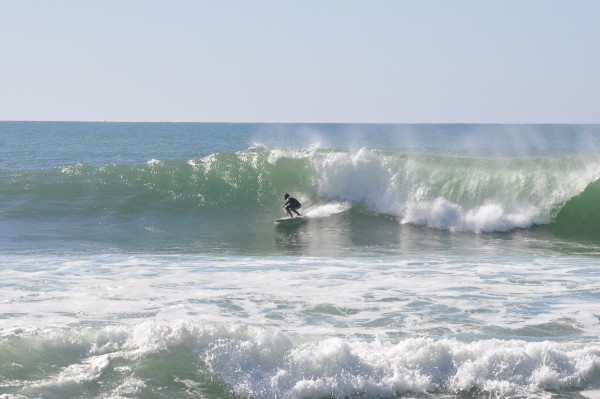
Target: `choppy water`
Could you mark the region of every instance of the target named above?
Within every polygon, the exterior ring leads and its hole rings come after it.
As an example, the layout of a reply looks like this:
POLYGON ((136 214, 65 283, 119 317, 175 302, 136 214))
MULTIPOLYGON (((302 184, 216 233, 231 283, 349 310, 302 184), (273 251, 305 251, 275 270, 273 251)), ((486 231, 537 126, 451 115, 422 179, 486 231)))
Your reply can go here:
POLYGON ((600 393, 600 273, 599 269, 600 127, 567 125, 537 126, 470 125, 309 125, 54 123, 0 122, 0 397, 278 398, 373 397, 598 397, 600 393), (305 223, 274 225, 287 191, 302 201, 305 223))

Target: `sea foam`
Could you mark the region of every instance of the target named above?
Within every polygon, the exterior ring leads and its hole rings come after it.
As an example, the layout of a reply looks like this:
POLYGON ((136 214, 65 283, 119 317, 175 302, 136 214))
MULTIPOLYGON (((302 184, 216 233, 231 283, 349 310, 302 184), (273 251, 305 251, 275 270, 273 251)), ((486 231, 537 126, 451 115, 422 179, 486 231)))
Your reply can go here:
MULTIPOLYGON (((33 383, 26 378, 10 382, 9 386, 18 386, 30 397, 50 390, 73 395, 85 391, 86 384, 93 382, 113 387, 113 394, 126 392, 144 395, 157 388, 157 380, 167 391, 182 384, 193 394, 202 392, 206 373, 221 381, 238 395, 267 398, 346 397, 357 395, 386 398, 401 395, 436 394, 457 395, 476 392, 482 395, 500 397, 538 395, 546 391, 574 390, 600 382, 600 348, 598 344, 510 341, 492 339, 466 342, 449 339, 409 338, 397 341, 381 340, 367 341, 338 337, 301 336, 261 327, 216 324, 196 321, 150 322, 139 323, 132 328, 108 327, 95 333, 88 331, 46 331, 34 337, 22 336, 11 343, 19 351, 25 351, 32 339, 47 347, 61 345, 63 358, 74 359, 55 370, 48 371, 43 380, 33 383), (178 370, 182 367, 189 369, 186 379, 164 372, 169 369, 178 370), (164 366, 143 372, 144 364, 157 361, 164 366), (187 353, 175 358, 174 353, 187 353)), ((40 366, 45 367, 40 357, 40 366)))

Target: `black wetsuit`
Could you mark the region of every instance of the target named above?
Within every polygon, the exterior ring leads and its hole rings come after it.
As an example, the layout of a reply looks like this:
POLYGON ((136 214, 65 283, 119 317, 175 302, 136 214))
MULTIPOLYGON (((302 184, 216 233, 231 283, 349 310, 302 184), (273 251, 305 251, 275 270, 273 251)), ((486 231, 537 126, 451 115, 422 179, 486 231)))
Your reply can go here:
POLYGON ((301 207, 301 203, 296 199, 292 197, 288 197, 288 198, 283 207, 286 211, 287 212, 291 214, 290 211, 292 211, 299 215, 299 212, 296 211, 301 207))

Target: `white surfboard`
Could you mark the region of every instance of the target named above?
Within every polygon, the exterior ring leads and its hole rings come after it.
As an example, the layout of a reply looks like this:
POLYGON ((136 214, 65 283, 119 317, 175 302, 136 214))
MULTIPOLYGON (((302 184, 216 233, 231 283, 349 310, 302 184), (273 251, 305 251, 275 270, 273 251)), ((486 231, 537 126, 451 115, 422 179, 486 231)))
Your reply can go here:
POLYGON ((276 219, 275 222, 277 224, 295 224, 304 222, 306 220, 304 216, 297 216, 292 218, 286 217, 287 218, 276 219))

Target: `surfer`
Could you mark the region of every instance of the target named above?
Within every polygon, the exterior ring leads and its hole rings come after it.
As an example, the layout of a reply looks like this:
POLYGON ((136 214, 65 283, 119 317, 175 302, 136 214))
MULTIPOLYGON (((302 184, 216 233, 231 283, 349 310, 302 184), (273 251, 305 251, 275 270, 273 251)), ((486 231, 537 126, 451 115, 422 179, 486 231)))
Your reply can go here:
POLYGON ((290 196, 286 193, 284 196, 284 200, 286 200, 286 201, 283 206, 283 207, 288 214, 291 219, 295 216, 291 213, 293 212, 298 216, 300 216, 300 213, 296 210, 301 207, 301 203, 296 199, 290 196))

